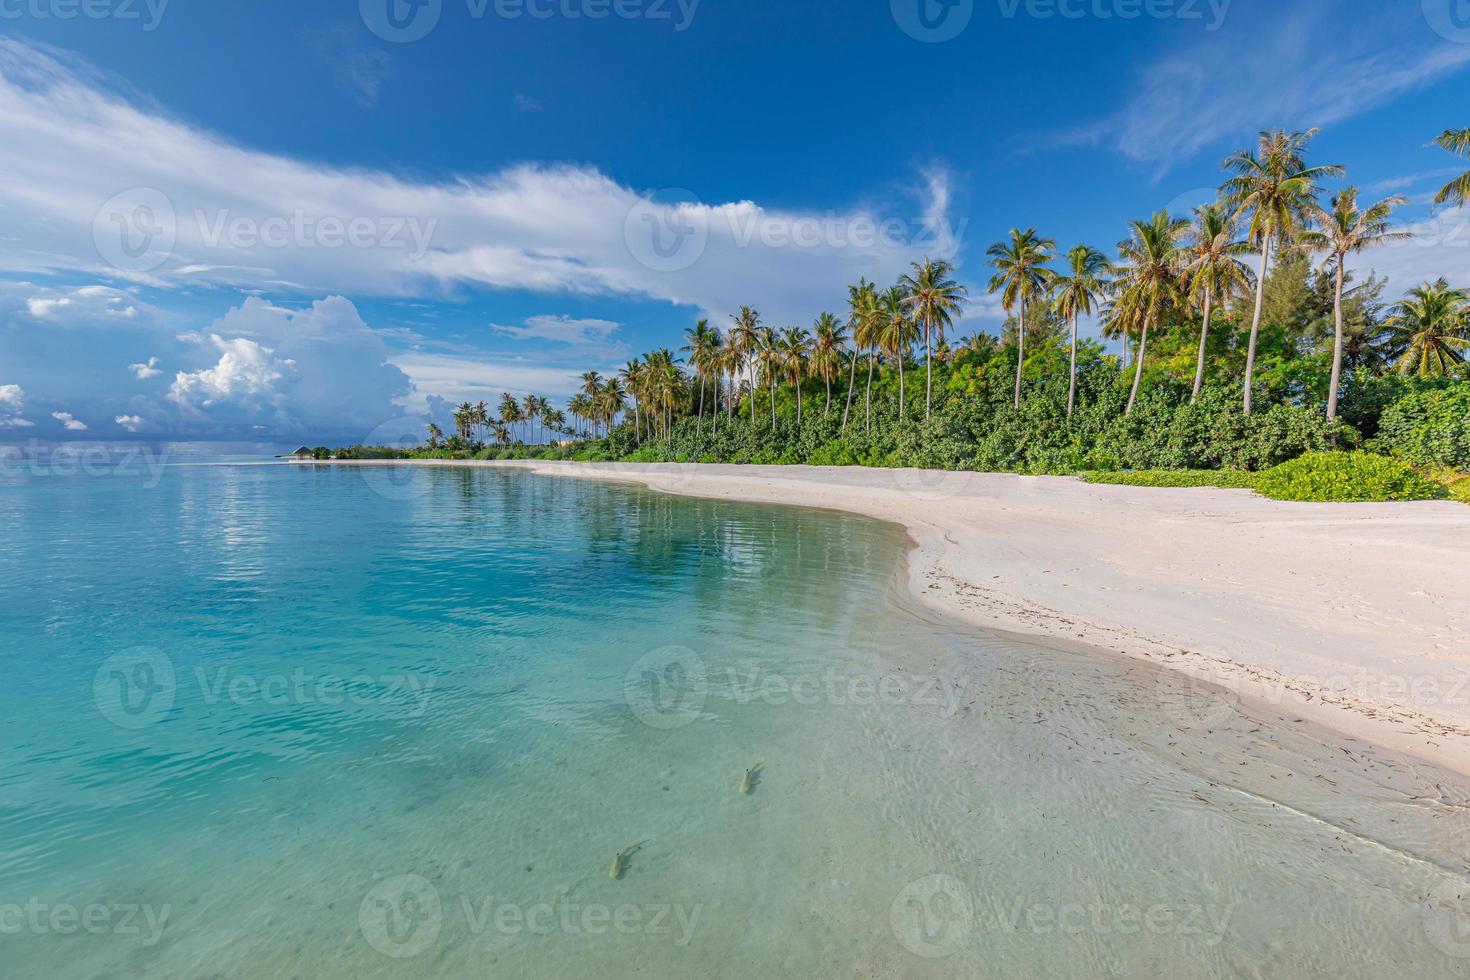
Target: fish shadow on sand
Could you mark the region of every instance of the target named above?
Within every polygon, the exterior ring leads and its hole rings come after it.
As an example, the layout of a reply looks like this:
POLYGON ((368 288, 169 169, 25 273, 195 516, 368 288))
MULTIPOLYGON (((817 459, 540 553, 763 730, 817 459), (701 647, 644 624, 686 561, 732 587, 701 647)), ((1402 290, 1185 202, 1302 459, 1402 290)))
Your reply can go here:
POLYGON ((759 763, 747 770, 739 783, 739 792, 743 795, 754 795, 761 782, 765 763, 759 763))

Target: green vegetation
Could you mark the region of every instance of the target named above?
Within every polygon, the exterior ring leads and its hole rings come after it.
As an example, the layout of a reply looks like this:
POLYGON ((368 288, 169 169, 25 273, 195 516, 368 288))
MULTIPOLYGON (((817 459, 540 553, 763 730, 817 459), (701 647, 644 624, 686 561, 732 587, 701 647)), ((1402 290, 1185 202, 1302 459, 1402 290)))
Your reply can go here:
MULTIPOLYGON (((1349 257, 1407 236, 1390 225, 1402 198, 1362 203, 1356 187, 1324 188, 1343 169, 1306 163, 1314 132, 1270 131, 1226 161, 1220 197, 1186 217, 1162 212, 1131 222, 1112 254, 1082 243, 1063 251, 1036 229, 1015 230, 985 251, 990 291, 1008 316, 999 334, 950 339, 966 298, 950 261, 925 259, 886 289, 865 279, 848 287, 844 314, 823 313, 809 329, 765 324, 754 306, 742 306, 723 331, 704 319, 686 331, 681 350, 655 349, 609 377, 589 370, 563 412, 536 395, 458 406, 451 435, 432 425, 418 456, 437 458, 789 464, 957 469, 1045 474, 1086 474, 1091 480, 1149 485, 1268 486, 1286 499, 1416 499, 1443 483, 1466 495, 1455 473, 1470 469, 1470 292, 1440 280, 1414 288, 1395 305, 1383 297, 1387 282, 1373 275, 1359 282, 1346 268, 1349 257), (1122 343, 1121 357, 1078 335, 1079 321, 1095 314, 1104 339, 1122 343), (1452 475, 1410 479, 1406 465, 1452 475), (1297 470, 1280 466, 1305 456, 1297 470)), ((1470 153, 1470 137, 1451 131, 1439 142, 1453 152, 1470 153)), ((1447 200, 1463 201, 1469 173, 1446 189, 1447 200)))
POLYGON ((1264 473, 1256 482, 1256 489, 1265 496, 1278 500, 1295 501, 1345 502, 1416 500, 1438 499, 1447 495, 1444 486, 1419 474, 1402 462, 1370 453, 1327 452, 1307 454, 1264 473))

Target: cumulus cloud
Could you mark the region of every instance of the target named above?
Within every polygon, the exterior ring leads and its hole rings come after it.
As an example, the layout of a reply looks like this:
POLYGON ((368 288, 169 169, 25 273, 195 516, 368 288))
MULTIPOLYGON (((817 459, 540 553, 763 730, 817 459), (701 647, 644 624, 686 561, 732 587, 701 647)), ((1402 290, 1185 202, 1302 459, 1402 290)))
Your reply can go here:
POLYGON ((27 301, 27 307, 30 314, 38 318, 49 318, 63 308, 70 305, 72 301, 68 298, 51 298, 33 297, 27 301))
POLYGON ((0 429, 30 428, 35 424, 20 416, 24 406, 24 391, 19 385, 13 384, 0 385, 0 429))
POLYGON ((156 366, 158 362, 157 356, 150 356, 146 362, 130 364, 128 368, 135 376, 139 380, 146 380, 157 376, 162 373, 156 366))
POLYGON ((276 360, 273 350, 247 338, 239 337, 226 340, 217 334, 212 334, 209 339, 220 354, 218 361, 208 368, 193 372, 178 372, 167 397, 179 404, 192 409, 209 408, 222 401, 264 398, 275 394, 275 384, 284 377, 284 372, 293 371, 296 364, 289 359, 276 360))
POLYGON ((53 419, 63 424, 64 428, 69 431, 85 431, 89 428, 85 423, 77 419, 70 412, 56 411, 51 413, 53 419))
POLYGON ((459 285, 584 294, 624 294, 689 305, 721 319, 749 300, 749 282, 760 282, 765 312, 778 321, 806 322, 817 313, 815 283, 839 288, 865 274, 886 281, 915 258, 957 249, 955 236, 933 226, 946 220, 937 194, 948 189, 931 174, 909 196, 887 207, 856 207, 830 213, 768 208, 751 201, 703 203, 686 194, 634 190, 587 166, 526 165, 443 183, 412 181, 388 173, 334 168, 242 147, 135 103, 99 84, 92 75, 15 39, 0 38, 0 173, 0 206, 6 209, 9 234, 0 244, 0 266, 16 271, 104 270, 113 276, 177 289, 212 282, 317 296, 331 292, 436 297, 459 285), (150 260, 133 264, 119 247, 124 241, 150 260))
POLYGON ((140 416, 134 415, 120 415, 115 417, 114 423, 131 433, 135 433, 139 431, 143 424, 143 420, 140 416))

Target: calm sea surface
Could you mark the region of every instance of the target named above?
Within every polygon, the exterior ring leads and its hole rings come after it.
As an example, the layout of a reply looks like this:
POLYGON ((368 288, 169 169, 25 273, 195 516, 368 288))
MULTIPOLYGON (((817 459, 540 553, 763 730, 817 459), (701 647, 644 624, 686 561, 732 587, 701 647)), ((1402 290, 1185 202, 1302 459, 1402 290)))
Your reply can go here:
POLYGON ((1470 976, 1470 796, 1462 780, 1363 746, 1356 752, 1143 666, 970 631, 911 608, 898 586, 905 541, 894 527, 836 514, 671 498, 627 487, 488 469, 188 465, 107 475, 10 466, 0 478, 0 973, 14 977, 1327 977, 1470 976))

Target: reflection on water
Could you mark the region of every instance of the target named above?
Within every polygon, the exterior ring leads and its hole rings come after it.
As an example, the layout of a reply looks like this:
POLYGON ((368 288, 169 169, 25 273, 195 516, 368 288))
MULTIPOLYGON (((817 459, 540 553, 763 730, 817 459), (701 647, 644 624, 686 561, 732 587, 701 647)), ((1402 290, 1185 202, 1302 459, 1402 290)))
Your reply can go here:
POLYGON ((1171 976, 1463 976, 1470 962, 1467 843, 1470 796, 1463 781, 1360 744, 1349 753, 1288 720, 1253 716, 1152 668, 961 629, 915 609, 893 587, 903 542, 896 529, 834 514, 669 498, 618 486, 486 469, 172 468, 155 488, 127 479, 22 479, 0 486, 0 821, 0 922, 9 969, 32 976, 1171 976))

